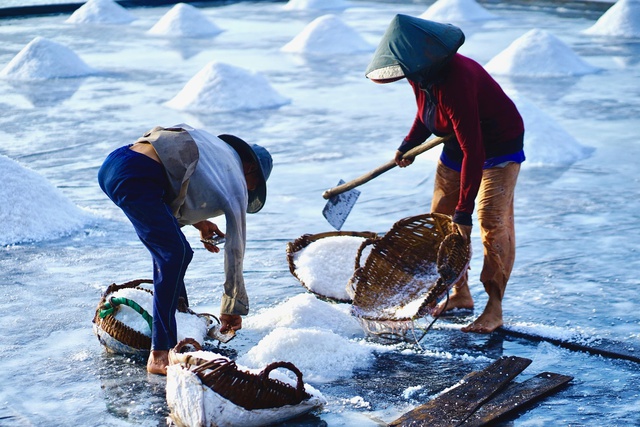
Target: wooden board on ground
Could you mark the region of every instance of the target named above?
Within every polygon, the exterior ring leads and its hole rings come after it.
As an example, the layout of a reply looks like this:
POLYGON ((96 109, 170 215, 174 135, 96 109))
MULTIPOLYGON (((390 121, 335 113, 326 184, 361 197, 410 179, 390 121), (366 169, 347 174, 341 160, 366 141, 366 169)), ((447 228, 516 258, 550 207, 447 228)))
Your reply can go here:
POLYGON ((588 353, 610 358, 617 359, 627 360, 640 363, 640 348, 617 341, 604 338, 592 339, 593 340, 576 338, 570 340, 544 336, 519 328, 513 328, 506 325, 496 330, 496 332, 504 335, 518 337, 538 341, 544 341, 574 351, 583 351, 588 353))
POLYGON ((524 408, 527 404, 531 404, 539 399, 552 393, 560 389, 573 379, 573 377, 549 372, 545 372, 520 383, 512 383, 506 389, 484 404, 465 421, 458 426, 465 427, 478 427, 487 425, 512 412, 524 408))
POLYGON ((410 411, 388 425, 400 427, 411 427, 426 426, 435 427, 456 426, 471 416, 474 412, 478 408, 519 374, 530 364, 532 360, 513 356, 508 357, 502 357, 486 368, 481 371, 473 372, 465 377, 459 384, 424 404, 410 411))

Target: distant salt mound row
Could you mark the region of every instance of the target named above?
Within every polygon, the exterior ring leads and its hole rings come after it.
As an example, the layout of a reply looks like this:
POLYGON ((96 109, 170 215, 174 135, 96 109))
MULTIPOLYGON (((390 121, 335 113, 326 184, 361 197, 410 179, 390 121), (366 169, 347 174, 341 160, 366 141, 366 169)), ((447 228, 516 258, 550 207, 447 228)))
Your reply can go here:
POLYGON ((485 20, 497 19, 499 17, 488 11, 474 0, 439 0, 434 3, 423 13, 418 18, 440 22, 480 21, 485 20))
POLYGON ((0 154, 0 201, 0 245, 47 240, 57 238, 77 230, 82 227, 90 221, 90 216, 72 203, 55 187, 43 177, 34 171, 23 166, 6 156, 0 154))
POLYGON ((0 78, 15 80, 43 80, 61 78, 81 77, 94 74, 98 71, 90 67, 71 50, 67 47, 42 37, 36 37, 19 52, 5 67, 0 73, 0 78))
POLYGON ((89 23, 98 24, 127 24, 137 19, 134 15, 129 12, 113 0, 88 0, 69 17, 65 22, 72 24, 85 24, 89 23))
POLYGON ((186 37, 188 38, 209 37, 214 36, 224 31, 212 22, 197 8, 188 4, 182 3, 178 3, 165 14, 147 33, 154 35, 186 37))
POLYGON ((608 9, 596 22, 593 26, 585 30, 584 33, 591 35, 611 36, 627 38, 636 38, 640 37, 640 0, 619 0, 608 9))
POLYGON ((357 31, 345 23, 338 17, 332 14, 328 14, 317 18, 306 26, 295 38, 281 48, 282 51, 287 52, 307 54, 347 54, 373 51, 375 47, 364 40, 357 31))
POLYGON ((523 117, 525 128, 524 149, 527 160, 522 164, 522 168, 546 166, 560 167, 569 166, 580 160, 590 157, 595 148, 582 145, 550 116, 523 97, 516 93, 508 93, 523 117))
POLYGON ((289 10, 321 10, 344 9, 349 7, 348 2, 341 0, 289 0, 285 6, 284 4, 284 9, 289 10))
POLYGON ((504 75, 526 77, 562 77, 583 75, 597 72, 599 69, 588 64, 569 47, 556 37, 546 31, 538 29, 532 29, 514 41, 504 50, 493 58, 484 67, 490 73, 496 75, 504 75))
POLYGON ((282 96, 274 89, 263 75, 223 63, 215 62, 210 62, 190 80, 176 96, 164 104, 168 107, 182 111, 209 113, 216 112, 225 112, 276 108, 290 103, 290 99, 282 96))

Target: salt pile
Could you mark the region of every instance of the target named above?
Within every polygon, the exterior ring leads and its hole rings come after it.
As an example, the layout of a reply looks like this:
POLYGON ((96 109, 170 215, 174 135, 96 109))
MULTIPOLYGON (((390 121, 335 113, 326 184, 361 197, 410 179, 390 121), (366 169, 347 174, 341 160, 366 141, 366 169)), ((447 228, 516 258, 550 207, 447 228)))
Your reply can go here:
POLYGON ((549 115, 521 96, 516 93, 509 94, 523 117, 525 127, 524 148, 527 159, 522 165, 523 168, 541 166, 551 166, 558 167, 569 166, 578 161, 589 157, 594 149, 581 144, 549 115))
POLYGON ((72 24, 85 24, 89 23, 98 24, 127 24, 137 19, 137 18, 113 0, 88 0, 69 17, 65 22, 72 24))
POLYGON ((279 327, 273 330, 245 354, 238 359, 238 363, 253 368, 259 368, 275 361, 286 360, 294 364, 304 375, 305 379, 317 383, 334 381, 340 378, 347 378, 352 376, 354 370, 367 367, 373 360, 373 350, 380 350, 379 346, 374 346, 350 340, 331 331, 312 328, 295 329, 279 327))
POLYGON ((177 110, 203 113, 226 112, 275 108, 290 103, 290 99, 283 97, 275 90, 271 86, 267 79, 261 74, 223 63, 213 61, 209 63, 191 79, 175 97, 164 104, 169 107, 177 110))
MULTIPOLYGON (((344 301, 351 299, 346 289, 349 280, 354 272, 355 262, 359 247, 364 241, 364 237, 346 236, 335 236, 322 238, 312 242, 293 255, 296 277, 310 290, 322 296, 344 301)), ((360 262, 363 264, 371 249, 371 245, 363 250, 360 262)))
POLYGON ((485 69, 491 74, 527 77, 561 77, 582 75, 597 72, 598 68, 591 66, 583 60, 569 47, 556 37, 545 30, 532 29, 514 41, 504 50, 493 58, 485 65, 485 69))
POLYGON ((439 0, 434 3, 423 13, 418 18, 440 22, 455 22, 478 21, 496 19, 497 16, 488 11, 474 0, 439 0))
POLYGON ((4 78, 14 80, 43 80, 61 78, 79 77, 94 74, 98 71, 90 67, 83 61, 70 49, 65 46, 42 37, 36 37, 19 52, 5 67, 0 73, 0 78, 4 78))
POLYGON ((362 336, 363 332, 358 321, 349 313, 351 306, 347 304, 335 304, 322 301, 311 294, 306 293, 295 296, 276 306, 261 310, 257 314, 247 317, 243 322, 243 328, 261 331, 269 331, 276 327, 284 327, 296 329, 312 328, 317 329, 324 329, 335 332, 347 337, 362 336))
POLYGON ((344 9, 348 7, 348 3, 343 0, 289 0, 283 9, 290 10, 321 10, 340 9, 344 9))
POLYGON ((338 17, 332 14, 328 14, 317 18, 306 26, 297 36, 288 43, 282 47, 281 51, 288 52, 310 54, 344 54, 373 51, 375 47, 364 40, 357 31, 345 23, 338 17))
POLYGON ((0 245, 5 245, 30 241, 37 241, 56 238, 77 230, 89 222, 90 216, 73 204, 55 187, 43 177, 34 171, 23 166, 4 155, 0 155, 0 199, 2 203, 0 207, 0 245))
POLYGON ((178 3, 165 14, 147 33, 154 35, 186 37, 188 38, 209 37, 214 36, 222 32, 220 28, 208 19, 200 10, 195 7, 185 3, 178 3))
POLYGON ((594 25, 584 31, 585 34, 594 35, 623 37, 624 38, 633 38, 640 37, 640 0, 618 0, 598 19, 594 25))

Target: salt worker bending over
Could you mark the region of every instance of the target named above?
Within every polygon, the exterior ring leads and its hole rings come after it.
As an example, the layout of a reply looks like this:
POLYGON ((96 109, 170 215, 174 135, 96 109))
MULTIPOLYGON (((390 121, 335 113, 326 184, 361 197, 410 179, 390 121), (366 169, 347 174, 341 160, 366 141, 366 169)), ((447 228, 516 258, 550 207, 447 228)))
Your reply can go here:
MULTIPOLYGON (((489 299, 482 314, 473 323, 461 329, 466 332, 489 333, 503 325, 502 300, 515 261, 514 191, 521 164, 525 159, 523 148, 524 127, 522 119, 515 105, 498 84, 478 62, 457 53, 464 40, 464 33, 454 25, 438 23, 404 15, 396 15, 383 37, 366 72, 367 77, 377 83, 387 83, 406 78, 413 89, 418 109, 413 125, 395 153, 396 164, 401 167, 409 166, 414 159, 404 159, 403 155, 410 149, 419 145, 432 135, 454 137, 446 141, 436 169, 431 211, 451 215, 458 231, 470 241, 473 214, 476 198, 478 202, 477 214, 484 251, 484 262, 480 277, 489 299)), ((449 302, 438 306, 436 313, 457 308, 472 309, 474 304, 465 273, 461 281, 455 284, 449 302)))
MULTIPOLYGON (((255 144, 251 145, 232 135, 215 136, 205 131, 182 124, 169 128, 155 127, 134 143, 117 149, 108 155, 98 173, 98 181, 103 191, 125 214, 131 222, 139 238, 151 254, 153 261, 153 322, 150 353, 147 364, 147 371, 165 375, 168 363, 168 350, 178 344, 175 314, 180 297, 188 304, 184 276, 194 253, 180 227, 191 225, 198 229, 203 240, 216 236, 225 237, 224 254, 225 279, 220 311, 221 333, 242 328, 242 315, 248 314, 249 304, 243 276, 243 263, 246 240, 246 214, 260 211, 266 200, 266 183, 272 168, 272 159, 267 149, 255 144), (223 214, 226 221, 225 234, 209 219, 223 214)), ((217 246, 205 242, 204 247, 213 254, 221 251, 217 246)))

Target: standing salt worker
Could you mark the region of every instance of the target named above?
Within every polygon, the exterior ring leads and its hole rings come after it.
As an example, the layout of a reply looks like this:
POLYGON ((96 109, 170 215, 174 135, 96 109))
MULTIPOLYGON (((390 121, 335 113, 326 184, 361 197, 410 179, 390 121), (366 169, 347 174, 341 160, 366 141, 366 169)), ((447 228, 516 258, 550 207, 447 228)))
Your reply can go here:
MULTIPOLYGON (((366 72, 366 77, 377 83, 387 83, 406 78, 413 90, 417 104, 417 112, 412 127, 395 152, 395 162, 400 167, 410 166, 414 159, 403 159, 404 153, 422 143, 433 134, 440 137, 452 135, 445 143, 436 169, 431 211, 451 215, 456 229, 470 241, 474 208, 477 199, 477 215, 484 252, 484 261, 480 279, 488 296, 488 301, 482 314, 461 330, 467 332, 490 333, 503 324, 502 301, 515 259, 514 192, 521 164, 525 159, 523 148, 524 126, 523 121, 515 105, 498 84, 476 61, 457 53, 464 40, 464 33, 455 26, 397 14, 387 29, 366 72)), ((454 286, 449 301, 438 306, 436 313, 457 308, 472 310, 474 303, 468 284, 468 273, 454 286)))
MULTIPOLYGON (((261 210, 266 200, 266 183, 272 168, 272 157, 266 149, 256 144, 251 145, 232 135, 215 136, 205 131, 182 124, 170 128, 156 127, 146 133, 133 144, 126 145, 110 153, 99 170, 98 179, 101 188, 116 205, 121 208, 133 225, 138 236, 152 255, 154 283, 152 345, 146 369, 151 373, 165 374, 168 363, 168 350, 177 345, 177 335, 175 314, 180 297, 188 305, 184 276, 194 253, 180 227, 191 225, 199 230, 202 239, 209 239, 215 236, 225 237, 224 254, 225 279, 220 311, 221 333, 241 329, 243 315, 247 315, 250 307, 243 276, 243 263, 246 240, 246 213, 255 213, 261 210), (224 234, 209 218, 225 215, 226 225, 224 234)), ((205 248, 216 254, 220 249, 213 244, 205 243, 205 248)))

